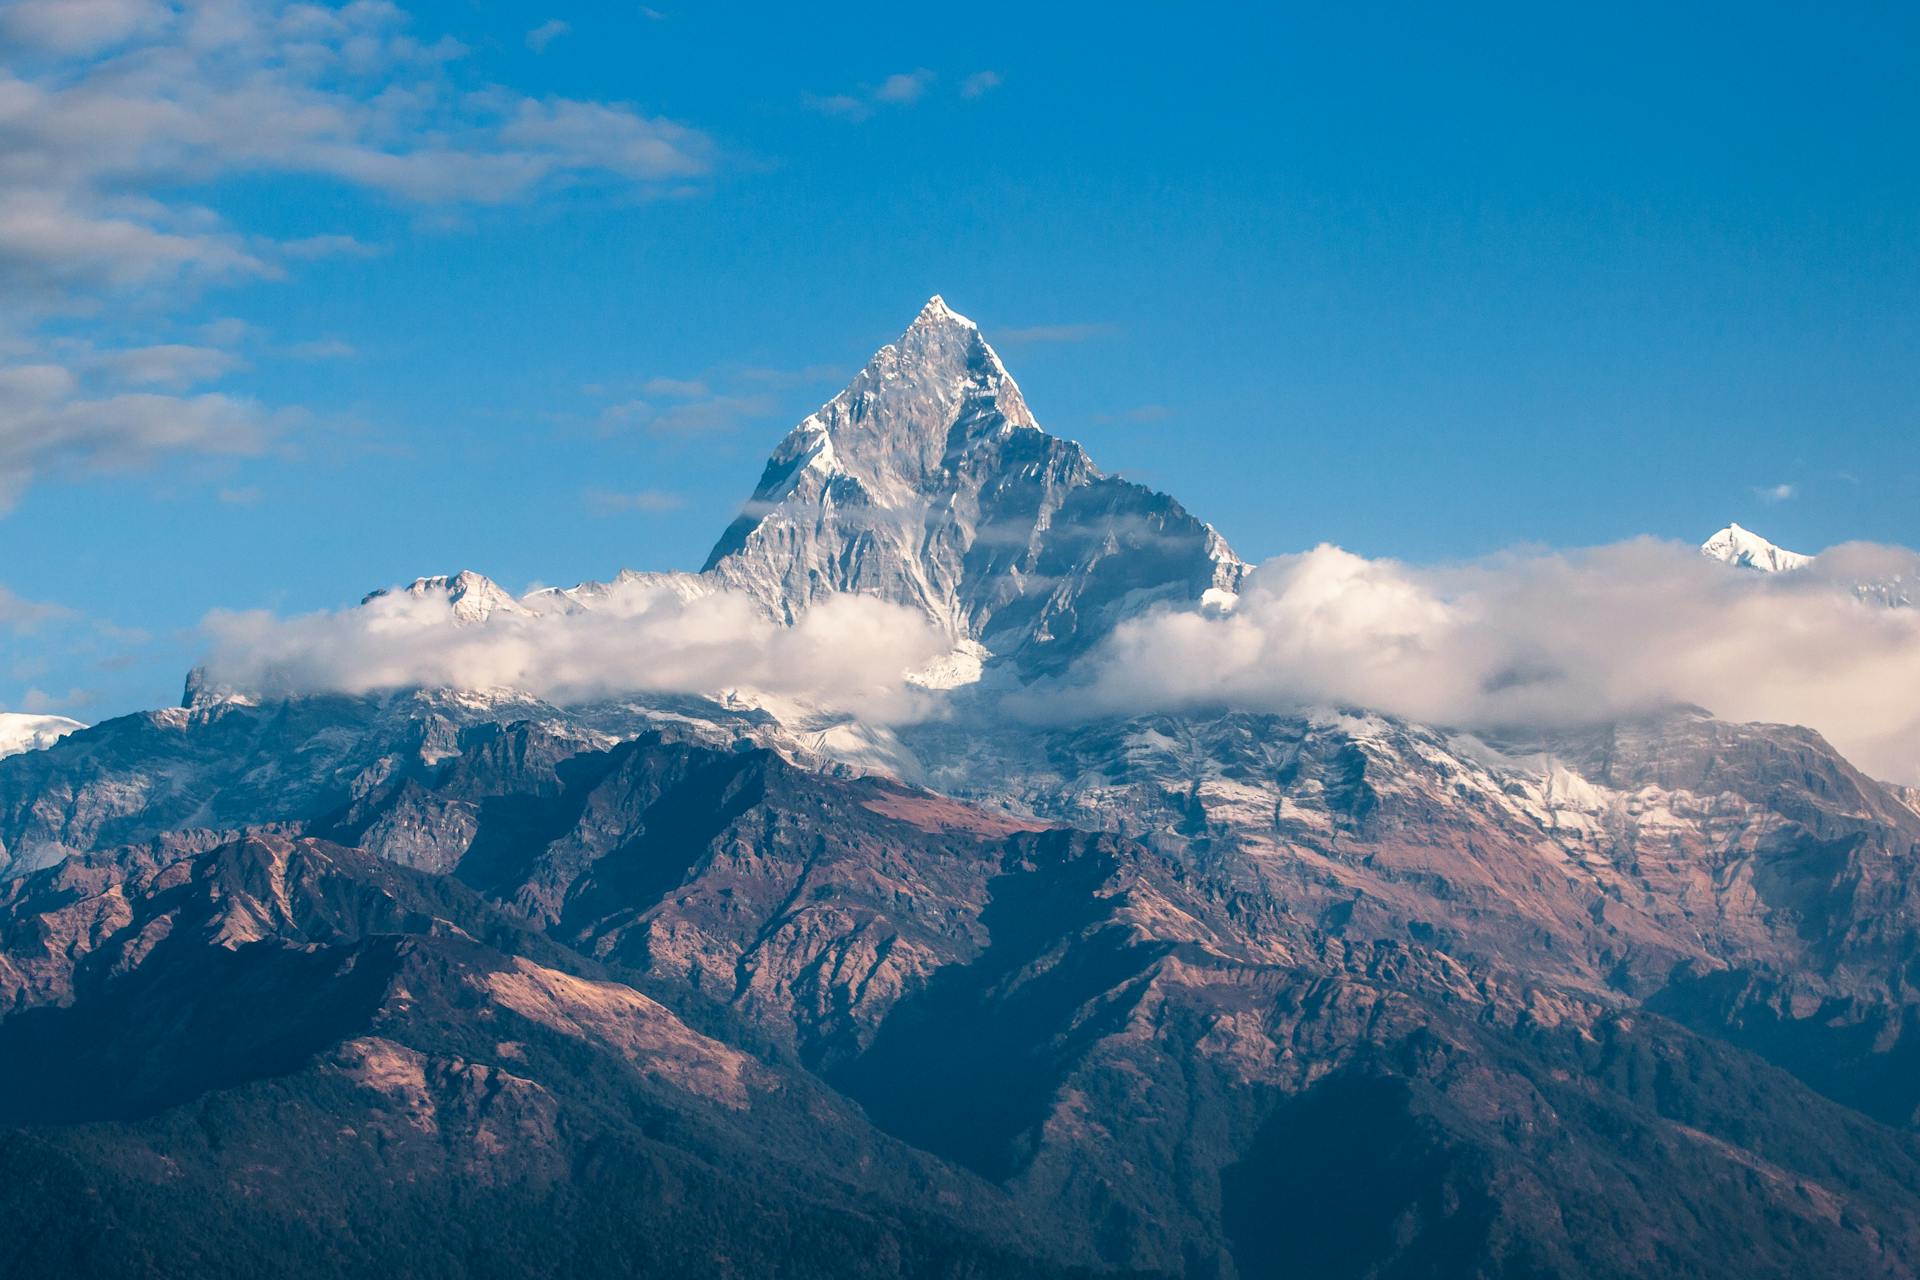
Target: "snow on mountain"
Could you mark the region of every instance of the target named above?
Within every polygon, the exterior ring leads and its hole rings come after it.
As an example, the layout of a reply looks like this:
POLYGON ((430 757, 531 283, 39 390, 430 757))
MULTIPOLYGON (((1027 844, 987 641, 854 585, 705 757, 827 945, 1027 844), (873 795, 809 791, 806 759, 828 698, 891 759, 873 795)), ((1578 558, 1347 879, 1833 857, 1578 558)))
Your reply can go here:
POLYGON ((712 594, 715 584, 700 575, 677 571, 658 572, 623 569, 610 582, 586 581, 567 588, 543 588, 528 592, 517 601, 524 611, 542 616, 590 611, 620 606, 622 602, 648 595, 662 589, 684 602, 712 594))
MULTIPOLYGON (((400 594, 419 599, 442 599, 448 604, 457 625, 483 622, 496 614, 521 615, 529 612, 511 594, 486 576, 470 571, 464 570, 456 574, 416 578, 410 585, 399 589, 400 594)), ((361 600, 363 604, 394 594, 392 589, 383 588, 371 592, 361 600)))
POLYGON ((1865 543, 1847 543, 1827 550, 1817 557, 1788 551, 1734 522, 1715 534, 1700 547, 1701 554, 1737 567, 1768 573, 1795 572, 1813 567, 1822 580, 1851 593, 1863 603, 1888 608, 1912 608, 1920 598, 1920 558, 1905 549, 1865 543))
POLYGON ((1785 550, 1736 523, 1731 523, 1708 539, 1700 548, 1701 554, 1734 566, 1772 573, 1798 570, 1811 563, 1814 557, 1785 550))
POLYGON ((87 727, 82 723, 62 716, 6 712, 0 712, 0 758, 47 747, 68 734, 87 727))
POLYGON ((703 572, 722 585, 747 592, 778 618, 791 621, 820 598, 846 591, 871 593, 921 609, 954 637, 957 654, 973 642, 1030 670, 1056 668, 1103 634, 1122 616, 1160 601, 1191 603, 1210 590, 1234 591, 1247 570, 1216 532, 1169 497, 1099 471, 1080 445, 1042 432, 1000 359, 975 324, 934 296, 898 341, 882 348, 844 391, 798 425, 774 451, 746 508, 715 545, 703 572))
POLYGON ((952 652, 913 679, 935 689, 971 683, 998 654, 1026 673, 1058 669, 1128 615, 1159 603, 1231 602, 1247 570, 1216 531, 1170 497, 1100 471, 1079 444, 1042 432, 1001 361, 974 323, 934 296, 897 341, 882 348, 846 389, 793 429, 772 454, 750 502, 719 540, 700 574, 623 571, 611 582, 536 590, 519 599, 476 573, 420 578, 401 592, 447 600, 457 624, 480 623, 498 615, 554 615, 619 607, 663 588, 687 601, 722 589, 745 593, 778 622, 793 623, 815 603, 843 592, 873 595, 922 611, 952 638, 952 652))

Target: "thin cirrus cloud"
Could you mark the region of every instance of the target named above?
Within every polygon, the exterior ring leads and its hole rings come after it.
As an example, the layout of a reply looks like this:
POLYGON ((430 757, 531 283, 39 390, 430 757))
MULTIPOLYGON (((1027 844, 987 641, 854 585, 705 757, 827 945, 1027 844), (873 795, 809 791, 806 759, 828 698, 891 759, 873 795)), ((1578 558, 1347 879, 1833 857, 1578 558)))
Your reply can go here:
POLYGON ((90 358, 88 363, 110 381, 127 386, 179 389, 213 380, 244 367, 246 362, 233 352, 219 347, 184 344, 158 344, 103 353, 90 358))
POLYGON ((47 474, 86 474, 135 469, 178 455, 256 456, 266 451, 279 426, 279 415, 247 399, 215 392, 186 395, 131 391, 103 394, 92 393, 74 370, 53 363, 0 368, 0 513, 9 510, 31 482, 47 474))
POLYGON ((21 633, 32 631, 48 624, 68 620, 76 616, 75 611, 64 606, 27 599, 0 584, 0 630, 21 633))
POLYGON ((553 41, 572 32, 571 25, 563 20, 551 19, 530 30, 524 39, 529 49, 536 53, 543 53, 553 41))
POLYGON ((655 411, 646 421, 647 430, 657 435, 700 435, 727 432, 771 413, 776 406, 772 397, 764 395, 720 395, 667 406, 655 411))
POLYGON ((703 379, 679 379, 667 377, 654 377, 647 380, 641 388, 646 395, 691 399, 704 397, 710 395, 710 388, 703 379))
POLYGON ((1771 485, 1756 487, 1753 494, 1763 502, 1774 504, 1789 501, 1797 495, 1797 486, 1790 483, 1779 483, 1771 485))
POLYGON ((982 70, 969 75, 961 82, 959 92, 963 98, 972 99, 980 97, 1001 86, 1004 80, 999 73, 989 70, 982 70))
MULTIPOLYGON (((941 78, 935 71, 922 67, 910 71, 893 73, 874 83, 863 85, 854 90, 822 95, 808 94, 803 97, 804 104, 819 113, 857 122, 872 118, 879 109, 912 105, 925 99, 941 78)), ((959 82, 957 92, 961 98, 971 100, 979 98, 1002 84, 1002 77, 994 71, 978 71, 967 76, 959 82)))
POLYGON ((582 502, 588 513, 599 516, 613 516, 625 514, 662 514, 684 509, 687 500, 678 493, 655 489, 622 492, 591 488, 582 493, 582 502))
MULTIPOLYGON (((654 376, 640 385, 642 396, 610 404, 599 412, 599 429, 609 433, 639 428, 655 436, 695 436, 727 433, 773 413, 779 402, 768 392, 744 388, 716 393, 708 379, 654 376)), ((751 378, 741 377, 736 381, 751 382, 751 378)))

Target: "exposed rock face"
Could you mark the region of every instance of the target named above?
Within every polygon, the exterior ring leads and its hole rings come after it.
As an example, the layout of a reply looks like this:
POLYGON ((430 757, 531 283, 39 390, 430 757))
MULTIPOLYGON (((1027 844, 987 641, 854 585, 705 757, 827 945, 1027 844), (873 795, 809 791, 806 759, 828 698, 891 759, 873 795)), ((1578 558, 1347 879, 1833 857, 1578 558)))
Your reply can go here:
POLYGON ((924 1275, 943 1258, 985 1274, 1058 1275, 1071 1242, 1033 1227, 1008 1195, 878 1133, 851 1107, 788 1062, 757 1059, 520 924, 446 877, 425 876, 325 842, 261 836, 181 859, 67 865, 11 882, 1 903, 0 1125, 34 1125, 30 1135, 0 1128, 0 1215, 48 1211, 38 1185, 59 1170, 89 1189, 34 1231, 10 1233, 0 1250, 8 1274, 193 1276, 230 1262, 241 1275, 427 1275, 470 1253, 488 1260, 470 1274, 523 1275, 578 1252, 581 1274, 924 1275))
MULTIPOLYGON (((439 877, 330 842, 286 836, 64 864, 12 882, 0 906, 0 1062, 10 1083, 0 1117, 114 1120, 114 1146, 91 1148, 96 1177, 156 1159, 222 1178, 316 1108, 338 1167, 409 1186, 487 1186, 513 1197, 578 1183, 582 1141, 613 1142, 619 1113, 651 1114, 668 1147, 779 1188, 820 1176, 883 1205, 947 1206, 894 1231, 895 1248, 985 1230, 1018 1255, 1183 1275, 1371 1274, 1384 1267, 1492 1274, 1913 1274, 1920 1250, 1920 1160, 1910 1131, 1872 1121, 1740 1050, 1638 1008, 1633 990, 1588 989, 1538 962, 1563 950, 1674 946, 1575 907, 1551 875, 1521 876, 1520 849, 1467 851, 1500 831, 1473 818, 1418 860, 1403 827, 1420 803, 1349 770, 1338 798, 1325 762, 1300 770, 1340 837, 1320 838, 1313 872, 1282 873, 1250 845, 1198 859, 1115 835, 1053 828, 873 779, 827 779, 763 751, 719 751, 653 737, 568 753, 551 731, 526 724, 448 758, 440 773, 372 788, 335 834, 375 833, 380 810, 424 791, 475 813, 476 836, 439 877), (208 1154, 172 1135, 217 1106, 237 1155, 208 1154)), ((1879 831, 1872 796, 1852 792, 1809 740, 1803 832, 1879 831)), ((1619 784, 1695 793, 1702 780, 1685 754, 1639 752, 1596 742, 1619 784)), ((1834 874, 1800 845, 1762 842, 1750 873, 1800 898, 1834 874)))
POLYGON ((1058 667, 1104 633, 1118 617, 1157 601, 1191 603, 1210 590, 1233 591, 1245 569, 1218 534, 1167 496, 1100 472, 1079 445, 1040 431, 1013 380, 976 326, 935 297, 896 343, 882 349, 846 390, 798 426, 775 451, 747 508, 715 545, 704 571, 720 584, 746 591, 787 621, 830 592, 868 592, 921 608, 960 642, 975 641, 1032 671, 1058 667))

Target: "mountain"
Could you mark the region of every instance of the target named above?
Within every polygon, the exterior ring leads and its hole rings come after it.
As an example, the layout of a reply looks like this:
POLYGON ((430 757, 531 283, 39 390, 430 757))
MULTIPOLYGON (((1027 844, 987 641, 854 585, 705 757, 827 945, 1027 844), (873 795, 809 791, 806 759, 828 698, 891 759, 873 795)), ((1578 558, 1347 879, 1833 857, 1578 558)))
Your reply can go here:
POLYGON ((524 615, 529 611, 506 590, 484 575, 465 570, 453 575, 421 577, 397 591, 377 589, 362 599, 362 605, 397 596, 409 600, 429 600, 444 603, 456 623, 471 624, 484 622, 497 615, 524 615))
POLYGON ((703 571, 720 583, 749 593, 777 617, 791 621, 822 596, 840 591, 867 592, 916 606, 945 628, 954 641, 1013 659, 1023 671, 1058 669, 1127 614, 1157 602, 1193 603, 1211 591, 1232 593, 1247 570, 1219 535, 1170 498, 1098 470, 1080 445, 1041 432, 1015 383, 978 328, 935 296, 896 343, 883 347, 845 390, 794 429, 774 452, 746 509, 715 544, 703 571))
POLYGON ((1809 729, 1721 722, 1692 707, 1549 732, 1426 726, 1356 708, 1188 712, 1036 724, 1003 714, 1000 693, 1057 672, 1122 620, 1163 604, 1228 607, 1248 572, 1213 531, 1169 498, 1099 472, 1078 446, 1042 433, 980 330, 936 299, 846 389, 787 437, 700 575, 635 573, 516 598, 475 573, 422 579, 367 608, 444 610, 463 643, 637 600, 736 590, 785 623, 840 591, 869 592, 935 619, 955 651, 917 720, 820 723, 751 697, 626 696, 559 705, 509 690, 401 689, 365 696, 216 696, 109 721, 0 762, 0 1217, 0 1274, 1046 1276, 1915 1277, 1920 1265, 1920 800, 1862 774, 1809 729))
POLYGON ((67 734, 86 727, 80 722, 61 716, 5 712, 0 712, 0 757, 41 749, 50 745, 67 734))
POLYGON ((1785 550, 1734 522, 1711 536, 1700 548, 1702 554, 1733 566, 1771 573, 1798 570, 1811 563, 1813 557, 1785 550))
POLYGON ((1449 811, 1460 756, 1408 726, 1254 721, 1227 729, 1301 763, 1276 777, 1288 826, 1238 843, 1138 811, 1151 842, 978 807, 876 778, 829 778, 765 750, 715 749, 651 733, 601 746, 539 724, 476 725, 343 788, 341 807, 283 829, 227 838, 187 831, 18 877, 0 902, 0 1058, 10 1082, 0 1121, 18 1125, 0 1207, 19 1220, 48 1171, 105 1192, 101 1209, 13 1238, 37 1249, 124 1223, 182 1274, 238 1249, 329 1253, 352 1275, 376 1256, 396 1274, 427 1274, 434 1252, 475 1250, 476 1206, 509 1219, 502 1273, 537 1250, 569 1249, 608 1274, 612 1248, 691 1274, 723 1252, 741 1274, 856 1250, 880 1274, 1012 1274, 1082 1267, 1164 1274, 1911 1274, 1920 1257, 1920 1148, 1900 1110, 1915 1105, 1901 995, 1875 986, 1913 946, 1911 880, 1919 825, 1805 734, 1755 733, 1729 744, 1698 720, 1687 752, 1664 722, 1574 744, 1542 792, 1571 799, 1566 820, 1520 823, 1495 774, 1476 804, 1449 811), (643 1238, 574 1235, 621 1196, 650 1207, 643 1238), (1611 871, 1547 834, 1591 809, 1611 871), (1776 797, 1781 750, 1797 752, 1804 789, 1776 797))
POLYGON ((1 1267, 8 1275, 589 1275, 1068 1275, 1072 1270, 1046 1232, 999 1190, 879 1133, 848 1103, 771 1050, 757 1056, 680 1017, 613 972, 546 940, 450 878, 424 875, 325 842, 264 836, 233 840, 191 858, 66 865, 13 883, 0 903, 0 932, 13 963, 0 966, 0 1068, 9 1084, 0 1100, 1 1267))
POLYGON ((1847 591, 1864 603, 1886 608, 1911 608, 1920 597, 1914 583, 1920 580, 1920 563, 1911 551, 1862 543, 1844 544, 1814 557, 1785 550, 1735 523, 1714 534, 1700 548, 1702 554, 1733 566, 1768 573, 1790 573, 1817 568, 1821 580, 1847 591))
POLYGON ((875 595, 919 610, 947 634, 955 651, 933 684, 965 683, 996 658, 1026 675, 1061 669, 1124 618, 1158 604, 1230 598, 1248 571, 1216 531, 1164 494, 1099 471, 1080 444, 1041 431, 1014 381, 977 326, 935 296, 897 341, 882 348, 846 389, 793 429, 773 453, 740 517, 721 535, 699 575, 624 571, 611 582, 539 590, 519 599, 477 573, 421 578, 399 591, 407 597, 445 600, 456 622, 610 607, 631 593, 663 588, 684 599, 722 589, 744 592, 773 618, 790 624, 821 599, 843 592, 875 595))

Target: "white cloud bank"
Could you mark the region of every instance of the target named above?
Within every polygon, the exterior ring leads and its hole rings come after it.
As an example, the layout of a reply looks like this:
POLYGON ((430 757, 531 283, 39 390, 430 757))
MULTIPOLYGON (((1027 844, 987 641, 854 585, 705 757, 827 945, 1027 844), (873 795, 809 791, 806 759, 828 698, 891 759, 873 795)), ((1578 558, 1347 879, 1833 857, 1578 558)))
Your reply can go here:
MULTIPOLYGON (((1312 706, 1353 706, 1444 726, 1498 728, 1593 724, 1686 702, 1725 718, 1810 725, 1871 775, 1920 784, 1920 608, 1886 606, 1920 583, 1920 553, 1859 543, 1828 550, 1810 570, 1772 575, 1726 567, 1683 545, 1644 539, 1580 552, 1514 554, 1465 567, 1417 568, 1325 547, 1261 565, 1233 610, 1163 611, 1129 620, 1062 678, 1007 694, 1003 711, 1048 723, 1213 706, 1281 712, 1312 706)), ((673 579, 630 582, 588 612, 538 615, 498 612, 482 624, 454 625, 445 596, 390 593, 356 609, 285 619, 258 612, 210 616, 209 684, 269 696, 319 691, 358 693, 411 686, 520 689, 562 704, 643 692, 714 694, 743 689, 885 723, 922 718, 937 704, 906 678, 949 650, 944 633, 915 611, 865 596, 834 597, 784 628, 738 593, 690 594, 673 579)))
POLYGON ((497 613, 480 623, 455 625, 445 596, 388 593, 357 608, 284 619, 262 612, 212 614, 205 623, 213 648, 202 669, 208 686, 265 697, 322 691, 358 694, 416 686, 518 690, 561 704, 646 692, 715 695, 731 690, 749 690, 883 722, 911 718, 923 697, 905 677, 948 650, 947 639, 917 612, 870 597, 849 595, 826 601, 791 627, 776 624, 745 596, 725 591, 688 598, 670 586, 632 586, 586 612, 541 614, 497 613))
POLYGON ((1646 539, 1575 553, 1516 555, 1461 568, 1421 569, 1388 560, 1368 560, 1328 545, 1261 565, 1232 613, 1166 612, 1127 622, 1074 673, 1024 700, 1026 714, 1062 718, 1225 705, 1264 711, 1330 704, 1363 707, 1424 722, 1461 726, 1545 726, 1597 722, 1680 702, 1698 705, 1725 719, 1796 723, 1817 729, 1863 770, 1891 780, 1920 783, 1920 608, 1890 608, 1854 593, 1853 582, 1913 584, 1920 557, 1903 549, 1856 544, 1833 549, 1801 573, 1768 575, 1721 566, 1680 545, 1646 539))

